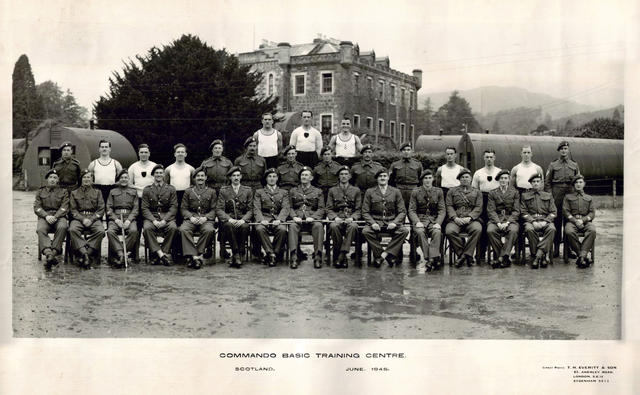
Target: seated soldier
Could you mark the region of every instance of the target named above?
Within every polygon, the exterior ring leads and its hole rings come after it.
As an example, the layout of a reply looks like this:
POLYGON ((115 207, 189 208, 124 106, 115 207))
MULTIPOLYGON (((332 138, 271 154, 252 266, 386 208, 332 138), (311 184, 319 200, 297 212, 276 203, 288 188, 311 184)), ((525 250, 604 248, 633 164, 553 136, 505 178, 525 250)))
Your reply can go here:
POLYGON ((596 238, 596 228, 592 221, 595 219, 595 205, 591 196, 586 194, 583 190, 586 184, 583 175, 576 175, 572 182, 575 192, 566 195, 563 201, 563 214, 567 221, 565 225, 565 236, 569 243, 570 247, 578 253, 576 264, 578 268, 585 268, 589 266, 593 263, 592 258, 587 257, 592 248, 596 238), (579 242, 578 232, 584 232, 584 237, 582 243, 579 242))
POLYGON ((320 268, 322 264, 323 232, 324 228, 320 220, 324 219, 325 213, 325 208, 322 190, 311 185, 313 174, 311 167, 304 166, 299 173, 300 185, 292 188, 289 192, 290 204, 290 216, 294 223, 289 226, 288 239, 291 261, 289 266, 293 269, 298 268, 298 256, 297 256, 300 233, 301 230, 307 230, 311 229, 314 246, 314 268, 320 268))
POLYGON ((441 227, 446 213, 443 191, 439 188, 433 186, 434 177, 432 171, 428 169, 422 172, 419 178, 422 183, 422 186, 413 190, 410 194, 408 215, 416 238, 426 260, 425 268, 427 272, 440 269, 442 266, 442 261, 440 253, 440 248, 442 232, 441 227), (431 237, 431 242, 429 243, 428 237, 431 237))
POLYGON ((50 270, 51 266, 59 264, 56 255, 61 253, 68 226, 66 215, 69 210, 69 195, 66 189, 62 188, 58 185, 59 179, 56 169, 51 169, 46 173, 45 178, 47 185, 40 188, 36 194, 34 205, 34 211, 38 218, 36 231, 41 249, 38 253, 45 255, 46 259, 44 266, 46 270, 50 270), (53 242, 48 236, 48 232, 54 232, 53 242))
POLYGON ((105 231, 102 222, 105 206, 101 191, 93 186, 93 173, 86 169, 81 172, 81 186, 71 193, 70 206, 72 219, 69 228, 72 250, 77 251, 82 257, 79 263, 81 267, 87 268, 91 268, 91 256, 97 255, 99 260, 101 253, 101 244, 105 231), (86 240, 82 237, 83 233, 87 235, 86 240))
POLYGON ((211 188, 206 185, 207 175, 207 169, 203 167, 198 167, 194 172, 195 185, 186 189, 182 201, 181 210, 183 221, 179 229, 181 234, 182 250, 185 257, 186 266, 195 269, 200 269, 203 264, 203 255, 205 251, 215 240, 213 239, 215 235, 214 225, 216 201, 217 197, 215 189, 211 188), (194 242, 194 232, 200 230, 200 236, 196 246, 194 242))
POLYGON ((247 186, 241 185, 242 174, 241 170, 238 166, 234 166, 227 172, 227 176, 230 180, 232 184, 221 187, 216 206, 216 214, 219 220, 222 224, 223 239, 230 241, 232 252, 232 257, 230 262, 230 266, 239 268, 242 265, 245 254, 245 243, 249 235, 249 227, 248 223, 251 219, 253 215, 253 192, 251 188, 247 186))
POLYGON ((303 166, 303 165, 296 160, 297 152, 294 145, 291 145, 286 147, 283 151, 286 161, 277 168, 280 189, 281 188, 287 191, 299 184, 299 173, 303 166))
POLYGON ((459 172, 457 178, 460 182, 459 186, 450 188, 446 196, 446 205, 449 221, 445 229, 445 233, 451 244, 458 258, 455 265, 457 268, 462 267, 465 263, 469 266, 474 266, 474 261, 473 254, 482 230, 480 216, 482 212, 482 207, 483 199, 480 190, 471 186, 472 175, 468 169, 463 168, 459 172), (468 234, 469 236, 466 242, 459 235, 464 232, 468 234))
POLYGON ((178 229, 175 220, 178 207, 177 197, 175 188, 164 181, 164 168, 160 163, 152 168, 151 174, 154 178, 153 184, 149 185, 144 188, 142 198, 143 232, 146 244, 152 254, 156 254, 157 258, 151 260, 151 264, 156 265, 161 263, 169 267, 172 263, 167 254, 169 254, 173 240, 178 229), (163 235, 164 239, 161 245, 156 238, 163 235))
POLYGON ((281 263, 283 254, 282 247, 284 243, 287 232, 287 226, 281 223, 286 221, 290 211, 288 191, 279 188, 277 185, 278 179, 278 172, 273 167, 265 171, 264 177, 266 185, 265 187, 256 191, 254 195, 253 206, 253 213, 255 221, 260 223, 255 228, 258 237, 267 255, 265 262, 271 267, 275 266, 277 261, 281 263), (275 234, 273 245, 269 238, 269 234, 275 234))
POLYGON ((509 267, 511 263, 509 255, 517 239, 519 227, 518 220, 520 213, 520 197, 518 191, 509 185, 510 179, 510 174, 508 170, 502 170, 495 176, 499 183, 499 188, 492 190, 488 193, 487 212, 488 219, 487 234, 490 244, 493 250, 499 257, 491 263, 493 268, 502 268, 509 267), (505 236, 505 242, 500 241, 502 236, 505 236))
POLYGON ((361 220, 361 209, 362 201, 360 189, 350 184, 351 174, 349 166, 343 166, 338 169, 337 174, 339 181, 338 185, 333 187, 329 190, 326 207, 328 219, 331 221, 330 226, 331 237, 333 242, 334 256, 334 266, 338 268, 348 268, 347 254, 350 249, 358 228, 356 221, 361 220), (335 253, 340 253, 337 257, 335 253))
POLYGON ((545 268, 549 262, 547 255, 553 244, 553 241, 556 230, 553 222, 556 215, 556 209, 553 197, 551 193, 543 191, 542 177, 538 174, 534 174, 528 180, 532 186, 531 190, 522 194, 520 203, 522 219, 525 221, 524 226, 524 231, 530 245, 530 251, 532 258, 531 269, 538 269, 539 266, 545 268), (543 235, 542 241, 538 242, 538 233, 543 235))
POLYGON ((116 187, 110 191, 107 201, 107 221, 108 219, 107 233, 110 255, 116 257, 112 265, 117 268, 125 266, 124 246, 126 248, 127 253, 136 256, 132 253, 137 246, 139 232, 136 219, 139 212, 139 206, 137 192, 135 188, 129 186, 129 175, 127 170, 123 169, 116 175, 116 187), (125 245, 118 239, 124 229, 125 233, 125 245))
POLYGON ((367 190, 362 203, 362 216, 367 223, 362 233, 372 251, 374 258, 374 266, 379 268, 384 260, 392 267, 401 263, 398 259, 401 254, 402 245, 409 231, 403 225, 406 215, 406 211, 404 201, 400 192, 397 188, 388 185, 389 173, 387 169, 380 169, 375 175, 378 185, 367 190), (378 236, 380 231, 388 232, 392 235, 392 239, 384 252, 378 236))

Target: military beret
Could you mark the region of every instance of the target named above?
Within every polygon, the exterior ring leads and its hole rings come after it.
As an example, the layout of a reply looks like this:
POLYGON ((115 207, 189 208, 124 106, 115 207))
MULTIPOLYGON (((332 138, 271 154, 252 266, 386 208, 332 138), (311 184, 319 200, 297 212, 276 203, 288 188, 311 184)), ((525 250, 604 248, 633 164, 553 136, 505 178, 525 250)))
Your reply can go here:
POLYGON ((161 164, 156 164, 152 169, 151 173, 149 174, 154 175, 155 171, 159 169, 160 169, 164 170, 164 166, 161 164))
POLYGON ((283 154, 286 155, 289 151, 294 150, 297 148, 293 145, 289 145, 285 147, 283 151, 283 154))
POLYGON ((204 167, 200 166, 194 170, 192 178, 193 177, 194 179, 196 175, 200 172, 204 172, 206 176, 206 169, 204 167))
POLYGON ((313 175, 314 173, 312 168, 307 166, 303 166, 299 172, 298 173, 298 178, 300 178, 301 174, 305 171, 309 171, 313 175))
POLYGON ((535 179, 538 178, 542 179, 542 176, 538 173, 534 173, 536 174, 531 175, 528 180, 528 182, 530 182, 535 179))
POLYGON ((471 176, 471 173, 469 169, 463 168, 463 170, 462 168, 456 178, 459 180, 463 175, 468 174, 471 176))
POLYGON ((371 144, 367 144, 363 145, 360 151, 361 154, 363 154, 365 150, 369 150, 373 151, 373 148, 371 144))
POLYGON ((433 177, 433 172, 429 169, 424 169, 420 175, 420 180, 424 179, 427 175, 432 175, 433 177))
POLYGON ((117 173, 116 178, 116 182, 119 181, 122 175, 127 174, 128 176, 128 172, 127 170, 123 168, 117 173))
POLYGON ((510 176, 510 172, 507 170, 502 170, 496 175, 495 179, 498 180, 499 180, 502 175, 506 174, 506 175, 510 176))
POLYGON ((274 168, 270 168, 266 170, 265 171, 263 177, 263 181, 266 182, 266 179, 269 174, 275 174, 279 177, 277 170, 274 168))
POLYGON ((87 169, 83 169, 80 174, 81 179, 82 178, 87 174, 91 174, 93 177, 93 172, 87 169))
POLYGON ((350 168, 348 166, 344 165, 342 166, 340 166, 336 172, 336 176, 339 176, 340 172, 345 170, 349 172, 350 174, 350 168))
POLYGON ((578 175, 574 176, 571 182, 572 185, 575 185, 576 182, 581 179, 584 181, 584 176, 581 174, 576 174, 578 175))
POLYGON ((331 148, 326 146, 321 149, 321 154, 320 154, 321 156, 325 154, 327 152, 333 152, 331 148))
POLYGON ((61 150, 65 147, 73 147, 72 143, 68 141, 64 141, 60 146, 60 150, 61 150))
POLYGON ((557 148, 557 151, 559 151, 562 147, 567 146, 565 147, 569 147, 569 142, 565 140, 565 141, 560 142, 557 148))
POLYGON ((383 168, 379 170, 375 173, 375 178, 377 179, 380 175, 384 173, 388 175, 389 173, 389 171, 385 168, 383 168))
POLYGON ((211 151, 214 146, 218 144, 220 145, 224 145, 223 144, 222 140, 218 139, 214 140, 209 146, 209 151, 211 151))
POLYGON ((410 142, 406 142, 402 144, 401 144, 399 148, 400 151, 404 149, 405 147, 409 147, 412 148, 412 146, 410 142))
POLYGON ((47 178, 52 174, 58 175, 57 171, 54 169, 50 169, 45 175, 45 179, 49 179, 47 178))
POLYGON ((244 143, 244 147, 246 147, 250 144, 253 143, 257 143, 257 140, 252 136, 246 139, 244 143))
POLYGON ((241 170, 239 166, 233 166, 227 171, 226 176, 229 177, 234 173, 237 172, 241 172, 241 170))

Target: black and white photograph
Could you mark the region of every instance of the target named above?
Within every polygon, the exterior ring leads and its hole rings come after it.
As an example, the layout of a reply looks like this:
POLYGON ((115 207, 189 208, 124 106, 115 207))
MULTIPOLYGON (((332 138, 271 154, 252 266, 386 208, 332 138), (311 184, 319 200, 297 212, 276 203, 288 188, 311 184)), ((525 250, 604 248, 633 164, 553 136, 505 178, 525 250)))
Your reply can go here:
MULTIPOLYGON (((536 341, 625 341, 626 283, 634 281, 623 268, 630 239, 625 169, 633 164, 629 152, 633 139, 629 62, 639 56, 630 39, 638 9, 632 2, 480 1, 318 2, 198 1, 184 2, 55 2, 6 3, 2 69, 11 74, 11 94, 2 94, 11 111, 12 172, 6 184, 7 241, 7 337, 19 342, 80 341, 89 346, 105 340, 200 342, 214 339, 212 356, 262 364, 272 380, 282 371, 276 362, 245 360, 256 347, 224 347, 228 340, 251 340, 252 346, 285 339, 293 343, 280 358, 348 361, 377 380, 388 370, 402 370, 403 358, 420 358, 404 343, 360 343, 385 340, 492 341, 519 340, 532 347, 536 341), (309 340, 347 342, 323 355, 309 340), (353 354, 350 343, 389 346, 353 354)), ((604 366, 572 368, 551 356, 535 369, 564 369, 564 384, 593 380, 617 391, 628 378, 616 376, 621 366, 587 358, 572 362, 604 366)))

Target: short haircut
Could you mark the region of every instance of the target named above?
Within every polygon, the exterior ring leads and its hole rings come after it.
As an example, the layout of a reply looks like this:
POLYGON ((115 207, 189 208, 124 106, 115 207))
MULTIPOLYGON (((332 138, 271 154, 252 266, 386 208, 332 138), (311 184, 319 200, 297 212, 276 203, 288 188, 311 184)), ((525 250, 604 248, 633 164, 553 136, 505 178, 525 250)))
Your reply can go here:
POLYGON ((269 117, 270 115, 273 120, 273 116, 270 112, 266 112, 262 114, 261 117, 263 120, 264 118, 264 117, 268 115, 269 117))
POLYGON ((139 144, 138 148, 138 152, 139 150, 144 148, 149 149, 149 145, 145 143, 141 143, 143 144, 139 144))
POLYGON ((110 148, 111 146, 111 145, 110 141, 108 141, 103 139, 102 138, 99 142, 98 146, 100 147, 103 143, 107 143, 109 146, 110 148))
POLYGON ((455 154, 456 152, 457 154, 457 150, 456 148, 452 146, 449 146, 445 148, 445 153, 448 150, 453 150, 455 154))
POLYGON ((176 152, 178 148, 182 148, 181 147, 185 149, 185 153, 187 151, 187 147, 182 143, 177 143, 179 144, 175 144, 173 148, 174 153, 176 152))
POLYGON ((522 146, 521 150, 526 149, 524 148, 529 148, 529 150, 532 150, 531 145, 527 144, 527 145, 522 146))
POLYGON ((313 116, 313 112, 310 110, 306 109, 301 111, 301 117, 305 112, 310 114, 311 118, 313 116))
POLYGON ((350 117, 349 117, 345 115, 342 120, 342 121, 346 121, 344 120, 351 122, 351 121, 350 117))
POLYGON ((495 150, 491 148, 487 148, 489 149, 485 149, 483 155, 488 153, 496 155, 495 154, 495 150))

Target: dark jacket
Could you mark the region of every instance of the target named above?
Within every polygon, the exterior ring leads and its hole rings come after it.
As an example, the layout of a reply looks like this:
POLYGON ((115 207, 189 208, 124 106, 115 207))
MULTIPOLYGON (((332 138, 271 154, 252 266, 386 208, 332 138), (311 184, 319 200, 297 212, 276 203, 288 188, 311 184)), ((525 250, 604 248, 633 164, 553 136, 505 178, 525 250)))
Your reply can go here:
POLYGON ((419 222, 442 225, 446 212, 443 190, 437 187, 432 187, 427 190, 425 187, 420 187, 415 189, 411 193, 408 214, 410 222, 414 225, 419 222))

